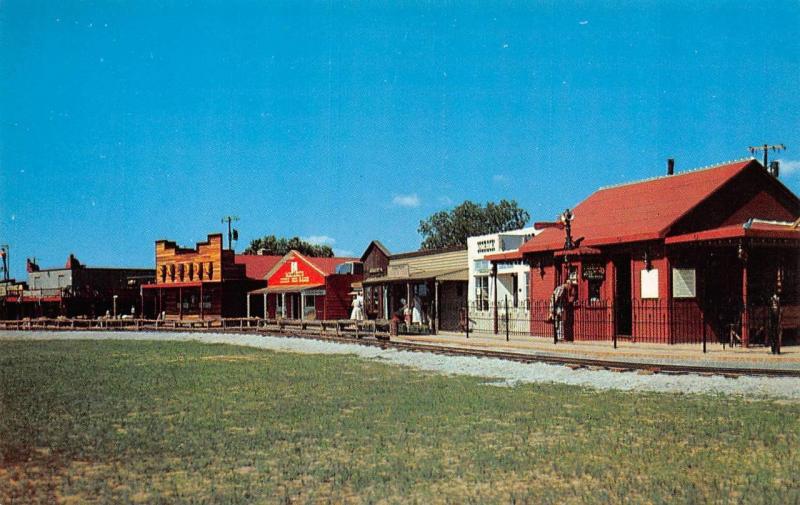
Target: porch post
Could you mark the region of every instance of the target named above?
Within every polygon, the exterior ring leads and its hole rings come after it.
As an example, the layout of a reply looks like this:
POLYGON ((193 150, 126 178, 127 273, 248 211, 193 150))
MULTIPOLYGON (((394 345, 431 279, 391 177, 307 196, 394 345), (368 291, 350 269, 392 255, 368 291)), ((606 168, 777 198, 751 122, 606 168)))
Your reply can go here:
POLYGON ((267 296, 266 292, 264 293, 263 294, 263 318, 266 319, 268 318, 268 313, 267 296))
POLYGON ((250 318, 251 310, 251 296, 249 292, 248 292, 246 296, 246 312, 247 318, 250 318))
POLYGON ((749 347, 749 314, 748 291, 748 275, 747 260, 746 257, 742 259, 742 302, 741 325, 741 340, 743 348, 749 347))
POLYGON ((182 320, 182 287, 179 287, 179 320, 182 320))
MULTIPOLYGON (((412 305, 411 292, 411 286, 410 282, 406 282, 406 294, 407 292, 406 301, 406 306, 410 309, 412 305)), ((411 323, 413 314, 409 310, 408 318, 410 319, 406 322, 406 311, 404 311, 403 316, 403 322, 409 324, 411 323)))
POLYGON ((498 308, 497 277, 497 264, 493 262, 492 265, 493 289, 493 303, 494 307, 493 316, 493 330, 494 334, 498 334, 499 331, 498 308))
MULTIPOLYGON (((440 321, 439 310, 439 281, 435 279, 434 300, 434 307, 435 325, 434 332, 438 334, 440 321)), ((467 309, 467 318, 468 316, 468 306, 467 309)))
POLYGON ((303 320, 304 318, 305 320, 305 296, 306 296, 304 291, 300 291, 300 305, 299 307, 300 315, 299 319, 303 320))
POLYGON ((281 313, 282 318, 286 318, 287 309, 286 304, 286 293, 284 292, 285 293, 281 293, 281 298, 282 302, 281 313))
MULTIPOLYGON (((667 291, 666 298, 667 307, 663 310, 666 312, 661 315, 665 318, 666 328, 667 343, 674 344, 673 334, 671 322, 674 303, 673 296, 672 271, 672 263, 665 249, 664 255, 665 265, 666 287, 667 291)), ((705 317, 704 314, 701 318, 702 323, 705 327, 705 317)))
POLYGON ((204 292, 203 288, 203 284, 201 281, 200 286, 200 298, 199 302, 200 312, 200 319, 204 321, 204 305, 203 298, 204 292))

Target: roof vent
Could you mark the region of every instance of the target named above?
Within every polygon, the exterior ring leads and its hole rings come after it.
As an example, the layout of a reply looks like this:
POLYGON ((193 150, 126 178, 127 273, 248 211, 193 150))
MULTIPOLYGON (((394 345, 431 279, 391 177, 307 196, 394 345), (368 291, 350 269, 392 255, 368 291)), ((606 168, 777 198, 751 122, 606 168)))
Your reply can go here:
POLYGON ((675 160, 673 158, 669 158, 667 161, 667 175, 673 175, 674 173, 675 160))

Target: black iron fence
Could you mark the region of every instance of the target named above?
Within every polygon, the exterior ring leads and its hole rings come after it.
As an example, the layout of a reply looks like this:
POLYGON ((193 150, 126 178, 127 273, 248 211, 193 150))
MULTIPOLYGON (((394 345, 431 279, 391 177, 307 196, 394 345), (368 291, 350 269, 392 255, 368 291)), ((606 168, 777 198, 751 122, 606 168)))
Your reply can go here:
POLYGON ((472 303, 456 307, 442 307, 442 310, 459 310, 461 314, 460 331, 471 334, 492 334, 509 337, 530 336, 551 338, 555 341, 608 341, 623 340, 638 342, 676 344, 685 343, 693 344, 716 343, 740 345, 744 336, 743 329, 747 328, 750 345, 770 345, 778 333, 782 333, 784 340, 793 341, 797 338, 797 322, 789 320, 788 313, 795 308, 783 307, 778 318, 765 300, 744 307, 740 302, 702 303, 695 299, 666 301, 665 300, 637 300, 611 301, 603 300, 554 303, 550 300, 502 300, 497 303, 472 303))

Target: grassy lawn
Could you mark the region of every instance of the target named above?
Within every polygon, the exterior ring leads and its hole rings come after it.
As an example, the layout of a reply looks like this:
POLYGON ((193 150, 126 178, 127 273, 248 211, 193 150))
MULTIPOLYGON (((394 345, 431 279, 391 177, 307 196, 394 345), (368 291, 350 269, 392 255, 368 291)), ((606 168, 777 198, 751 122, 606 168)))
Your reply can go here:
POLYGON ((482 385, 482 379, 433 375, 345 356, 305 356, 220 345, 160 342, 90 341, 0 342, 0 503, 61 502, 221 503, 394 502, 439 503, 577 503, 582 502, 799 503, 800 495, 800 404, 716 397, 604 392, 559 385, 528 385, 511 388, 482 385))

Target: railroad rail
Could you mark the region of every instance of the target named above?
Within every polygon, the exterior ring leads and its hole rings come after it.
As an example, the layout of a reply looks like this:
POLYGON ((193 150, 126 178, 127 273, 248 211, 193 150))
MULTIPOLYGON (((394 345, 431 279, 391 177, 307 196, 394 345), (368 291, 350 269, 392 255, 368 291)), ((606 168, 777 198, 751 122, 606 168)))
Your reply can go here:
POLYGON ((442 345, 391 340, 388 331, 373 321, 354 321, 348 320, 330 321, 269 320, 254 318, 237 318, 211 321, 163 321, 136 319, 116 319, 100 320, 78 319, 43 319, 12 321, 0 321, 0 330, 96 331, 181 332, 250 334, 311 339, 328 342, 363 345, 412 352, 422 352, 453 356, 463 356, 496 359, 525 363, 542 363, 565 366, 575 369, 606 370, 618 372, 640 372, 670 374, 680 374, 719 375, 731 378, 743 376, 800 377, 800 369, 710 366, 606 359, 588 357, 483 349, 474 349, 442 345))

